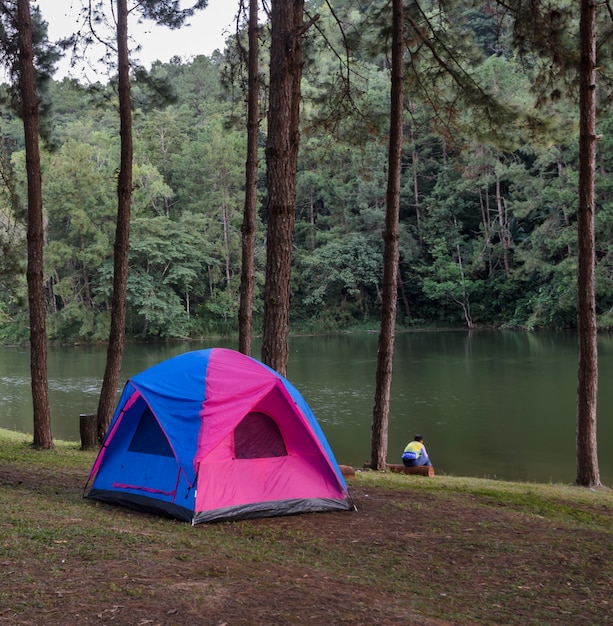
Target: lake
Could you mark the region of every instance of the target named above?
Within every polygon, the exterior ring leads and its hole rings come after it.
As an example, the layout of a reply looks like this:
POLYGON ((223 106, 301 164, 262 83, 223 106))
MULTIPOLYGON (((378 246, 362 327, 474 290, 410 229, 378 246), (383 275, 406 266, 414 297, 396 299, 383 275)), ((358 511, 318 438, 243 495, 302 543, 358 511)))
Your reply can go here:
MULTIPOLYGON (((400 332, 396 337, 395 358, 389 429, 388 463, 398 463, 404 446, 417 433, 422 433, 437 473, 534 482, 574 482, 575 476, 576 389, 577 385, 577 339, 574 333, 534 333, 491 331, 400 332)), ((288 377, 310 404, 327 437, 339 463, 360 467, 370 459, 371 428, 378 335, 374 334, 347 334, 291 338, 288 377)), ((106 348, 101 346, 51 347, 48 354, 49 388, 54 438, 79 441, 79 414, 95 412, 106 359, 106 348)), ((28 349, 0 347, 0 427, 32 433, 32 412, 28 349)), ((613 486, 613 335, 599 337, 599 372, 600 382, 598 420, 599 463, 603 484, 613 486)), ((236 340, 217 340, 208 342, 131 344, 126 347, 121 384, 130 376, 158 362, 185 351, 216 346, 236 348, 236 340)), ((260 344, 254 343, 254 356, 259 356, 260 344)))

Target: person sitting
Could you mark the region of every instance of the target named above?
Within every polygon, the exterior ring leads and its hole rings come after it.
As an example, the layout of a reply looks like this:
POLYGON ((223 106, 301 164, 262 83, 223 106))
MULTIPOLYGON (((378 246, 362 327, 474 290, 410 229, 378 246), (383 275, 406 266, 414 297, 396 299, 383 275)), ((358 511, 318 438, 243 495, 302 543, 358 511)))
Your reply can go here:
POLYGON ((423 443, 423 435, 416 435, 413 440, 406 447, 402 455, 402 461, 405 466, 432 466, 430 459, 425 446, 423 443))

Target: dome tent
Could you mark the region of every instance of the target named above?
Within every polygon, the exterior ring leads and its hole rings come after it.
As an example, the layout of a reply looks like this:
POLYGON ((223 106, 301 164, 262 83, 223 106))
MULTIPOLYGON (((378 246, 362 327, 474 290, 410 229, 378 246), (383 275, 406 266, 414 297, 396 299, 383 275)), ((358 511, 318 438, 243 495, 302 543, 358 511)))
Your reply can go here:
POLYGON ((86 485, 86 497, 150 512, 169 515, 193 523, 283 515, 306 512, 350 510, 347 486, 329 445, 314 415, 298 391, 283 377, 257 360, 232 350, 215 348, 184 353, 153 366, 128 380, 86 485))

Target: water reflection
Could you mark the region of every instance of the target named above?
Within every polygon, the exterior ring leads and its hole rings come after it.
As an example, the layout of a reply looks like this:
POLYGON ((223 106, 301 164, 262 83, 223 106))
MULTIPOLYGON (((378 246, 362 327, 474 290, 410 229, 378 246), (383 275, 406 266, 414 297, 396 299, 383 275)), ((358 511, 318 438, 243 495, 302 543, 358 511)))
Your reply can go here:
MULTIPOLYGON (((457 332, 417 332, 397 334, 389 432, 388 462, 399 462, 400 452, 417 431, 423 433, 437 472, 458 475, 487 476, 514 480, 572 482, 575 476, 575 437, 577 342, 573 333, 457 332)), ((312 407, 339 461, 359 467, 369 459, 377 347, 377 334, 292 337, 288 376, 312 407)), ((54 437, 78 441, 78 415, 95 411, 107 354, 104 347, 50 348, 48 367, 54 437)), ((32 431, 32 416, 28 350, 0 347, 0 426, 27 432, 32 431)), ((613 376, 613 337, 604 335, 599 341, 600 369, 599 421, 599 459, 603 483, 613 485, 613 457, 608 450, 613 441, 613 389, 606 383, 613 376)), ((162 360, 185 351, 218 345, 235 348, 235 341, 188 343, 133 344, 127 347, 122 372, 121 385, 130 376, 162 360)), ((256 343, 253 354, 259 354, 260 345, 256 343)))

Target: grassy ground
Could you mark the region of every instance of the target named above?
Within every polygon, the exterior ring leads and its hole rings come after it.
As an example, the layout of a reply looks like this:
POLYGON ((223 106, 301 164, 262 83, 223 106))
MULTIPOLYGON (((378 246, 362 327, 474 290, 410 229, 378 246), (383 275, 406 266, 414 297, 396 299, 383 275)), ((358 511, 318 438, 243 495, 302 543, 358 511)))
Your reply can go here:
POLYGON ((0 430, 0 624, 71 625, 75 624, 241 626, 264 624, 436 625, 447 624, 613 624, 613 493, 610 489, 588 490, 570 486, 523 484, 440 476, 431 478, 362 471, 348 484, 358 511, 347 513, 329 513, 195 526, 82 499, 82 489, 96 454, 79 450, 77 445, 57 442, 53 452, 32 451, 25 436, 0 430))

